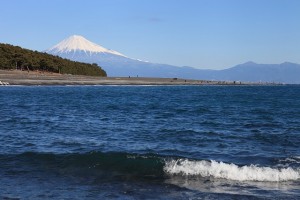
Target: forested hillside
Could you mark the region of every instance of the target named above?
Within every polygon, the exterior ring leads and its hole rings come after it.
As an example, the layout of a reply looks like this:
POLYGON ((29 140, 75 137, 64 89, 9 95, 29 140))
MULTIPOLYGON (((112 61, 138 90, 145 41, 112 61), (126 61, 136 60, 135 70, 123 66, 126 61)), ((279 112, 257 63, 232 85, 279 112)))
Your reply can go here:
POLYGON ((106 72, 102 69, 96 64, 88 64, 79 62, 69 61, 71 60, 61 58, 57 56, 50 55, 46 53, 41 53, 41 52, 24 49, 20 47, 7 44, 0 44, 0 69, 9 69, 32 70, 36 70, 52 72, 66 74, 82 75, 99 76, 106 76, 106 72))

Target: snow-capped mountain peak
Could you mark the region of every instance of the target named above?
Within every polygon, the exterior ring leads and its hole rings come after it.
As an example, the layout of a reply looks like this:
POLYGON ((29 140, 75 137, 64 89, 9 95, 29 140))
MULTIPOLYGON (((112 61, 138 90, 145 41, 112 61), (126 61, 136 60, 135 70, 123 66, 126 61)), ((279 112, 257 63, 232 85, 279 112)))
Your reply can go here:
POLYGON ((74 35, 65 39, 56 45, 45 51, 52 54, 56 54, 67 53, 78 51, 83 51, 86 53, 107 53, 125 57, 124 55, 116 51, 107 49, 99 45, 92 42, 91 42, 82 36, 78 35, 74 35))

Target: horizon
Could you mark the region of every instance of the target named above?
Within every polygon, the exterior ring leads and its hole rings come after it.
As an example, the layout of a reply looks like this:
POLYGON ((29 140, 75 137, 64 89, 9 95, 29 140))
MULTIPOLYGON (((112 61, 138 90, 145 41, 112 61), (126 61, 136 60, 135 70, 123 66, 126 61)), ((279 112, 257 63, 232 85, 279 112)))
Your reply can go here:
POLYGON ((49 2, 39 2, 35 0, 24 1, 13 0, 6 1, 0 9, 0 17, 7 20, 0 22, 0 42, 14 45, 33 50, 42 51, 51 47, 71 35, 81 35, 94 43, 121 53, 131 58, 145 60, 154 63, 159 63, 177 66, 187 66, 199 69, 226 69, 250 61, 267 64, 281 64, 285 62, 300 63, 299 53, 300 37, 300 27, 297 21, 300 17, 300 13, 296 10, 300 6, 300 2, 293 0, 287 2, 266 0, 262 1, 241 2, 234 0, 224 2, 210 1, 178 1, 174 2, 169 0, 162 2, 157 0, 149 2, 141 2, 136 0, 124 1, 117 0, 111 1, 90 1, 86 3, 61 1, 56 0, 49 2))

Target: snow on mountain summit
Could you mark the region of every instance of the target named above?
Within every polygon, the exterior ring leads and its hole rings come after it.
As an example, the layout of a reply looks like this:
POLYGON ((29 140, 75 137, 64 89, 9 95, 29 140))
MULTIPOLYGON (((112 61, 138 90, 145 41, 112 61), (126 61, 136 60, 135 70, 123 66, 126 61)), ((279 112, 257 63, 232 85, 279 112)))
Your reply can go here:
POLYGON ((52 54, 68 53, 78 51, 83 51, 90 54, 93 53, 105 53, 114 54, 120 56, 127 57, 122 54, 116 51, 110 50, 103 47, 88 40, 82 36, 77 35, 73 35, 68 38, 65 39, 56 45, 45 51, 52 54))

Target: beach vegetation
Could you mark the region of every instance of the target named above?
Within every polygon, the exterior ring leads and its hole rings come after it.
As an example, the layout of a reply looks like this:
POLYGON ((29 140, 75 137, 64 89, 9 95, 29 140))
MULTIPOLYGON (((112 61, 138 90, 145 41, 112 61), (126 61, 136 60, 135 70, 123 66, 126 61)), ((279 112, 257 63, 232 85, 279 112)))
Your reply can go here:
POLYGON ((44 71, 56 73, 67 74, 79 75, 100 76, 107 76, 105 71, 100 67, 96 64, 90 64, 79 62, 72 61, 67 59, 64 59, 58 56, 54 56, 49 54, 30 50, 8 44, 4 44, 0 43, 0 69, 10 70, 13 69, 19 70, 38 71, 44 71))

